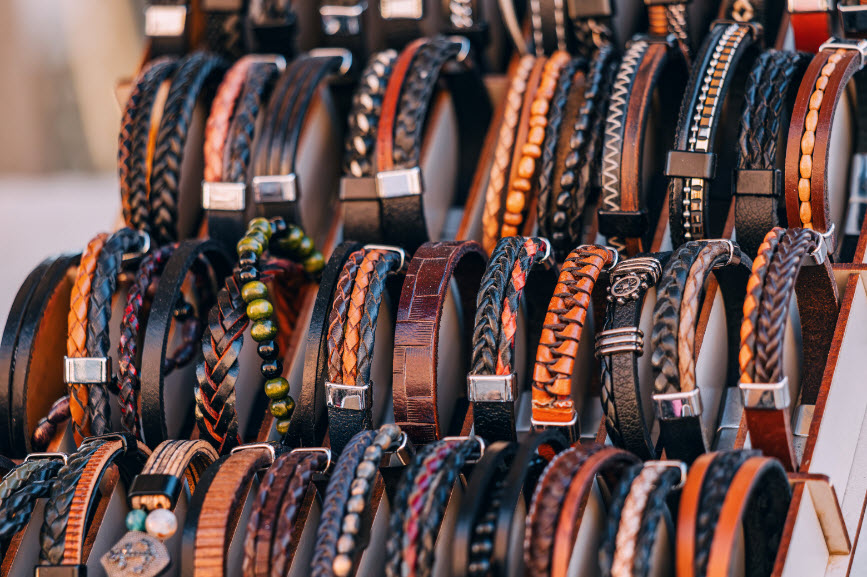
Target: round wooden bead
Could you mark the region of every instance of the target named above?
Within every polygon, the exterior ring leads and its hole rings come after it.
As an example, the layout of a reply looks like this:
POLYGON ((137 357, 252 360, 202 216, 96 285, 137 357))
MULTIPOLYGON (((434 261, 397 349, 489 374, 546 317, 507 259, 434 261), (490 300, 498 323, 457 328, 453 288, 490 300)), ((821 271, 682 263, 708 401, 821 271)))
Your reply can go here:
POLYGON ((531 106, 531 115, 547 116, 549 106, 547 100, 535 100, 531 106))
MULTIPOLYGON (((504 225, 510 225, 514 227, 521 225, 523 221, 522 214, 516 213, 507 212, 503 215, 504 225)), ((512 234, 518 234, 516 232, 512 234)), ((505 236, 510 236, 509 234, 505 236)))
POLYGON ((257 299, 247 304, 247 315, 251 320, 256 321, 270 319, 274 312, 273 304, 266 299, 257 299))
POLYGON ((289 417, 291 413, 287 401, 283 399, 270 400, 269 409, 272 415, 276 418, 280 419, 289 417))
POLYGON ((531 184, 529 180, 524 178, 516 178, 512 184, 512 189, 523 192, 529 192, 531 188, 531 184))
POLYGON ((269 240, 272 233, 271 224, 269 220, 265 218, 261 217, 256 217, 249 222, 248 226, 248 230, 257 230, 262 232, 269 240))
POLYGON ((178 526, 178 522, 176 517, 172 511, 160 508, 152 511, 148 514, 145 523, 147 533, 156 538, 162 540, 167 539, 176 533, 178 526))
POLYGON ((251 281, 243 285, 241 292, 242 297, 246 303, 249 303, 259 299, 267 299, 268 295, 268 290, 266 285, 260 281, 251 281))
POLYGON ((338 554, 334 559, 332 563, 332 569, 336 577, 345 577, 349 575, 352 569, 353 564, 352 560, 348 555, 342 554, 338 554))
POLYGON ((822 69, 821 74, 823 76, 830 76, 834 72, 836 67, 836 63, 832 62, 827 63, 822 69))
POLYGON ((838 52, 837 52, 832 55, 829 58, 828 62, 836 64, 838 62, 842 59, 842 54, 838 52))
POLYGON ((815 88, 822 90, 825 90, 830 79, 826 76, 822 76, 817 80, 815 88))
POLYGON ((264 385, 264 389, 266 396, 273 400, 277 400, 284 399, 289 393, 290 386, 287 380, 283 377, 278 377, 267 380, 264 385))
POLYGON ((514 213, 518 213, 522 212, 525 204, 525 195, 515 192, 511 192, 507 197, 506 206, 507 211, 514 213))
POLYGON ((545 137, 545 130, 542 126, 537 126, 530 129, 528 136, 528 142, 537 145, 542 145, 544 141, 545 137))
POLYGON ((799 166, 800 174, 802 178, 810 178, 812 170, 812 160, 811 156, 807 155, 803 155, 800 160, 799 166))
POLYGON ((537 145, 532 143, 525 143, 522 148, 522 154, 529 156, 537 160, 542 154, 541 148, 537 145))
POLYGON ((809 179, 801 178, 799 181, 798 188, 799 200, 802 202, 809 202, 811 198, 811 183, 809 179))
POLYGON ((315 251, 304 260, 303 266, 306 272, 312 275, 321 272, 324 268, 325 263, 323 254, 319 251, 315 251))
POLYGON ((815 90, 811 96, 809 102, 809 110, 819 110, 823 99, 824 91, 822 90, 815 90))
POLYGON ((315 246, 312 239, 308 236, 304 235, 302 239, 299 246, 298 251, 299 256, 303 258, 308 256, 312 254, 315 249, 315 246))
POLYGON ((253 323, 251 330, 251 336, 256 342, 260 342, 275 338, 277 334, 277 326, 270 320, 261 320, 253 323))
POLYGON ((528 157, 522 157, 519 163, 517 172, 519 177, 528 179, 532 177, 534 173, 535 169, 535 163, 532 158, 528 157))
POLYGON ((264 250, 264 245, 255 238, 250 236, 246 236, 240 240, 236 246, 238 254, 248 251, 254 252, 257 256, 261 256, 264 250))

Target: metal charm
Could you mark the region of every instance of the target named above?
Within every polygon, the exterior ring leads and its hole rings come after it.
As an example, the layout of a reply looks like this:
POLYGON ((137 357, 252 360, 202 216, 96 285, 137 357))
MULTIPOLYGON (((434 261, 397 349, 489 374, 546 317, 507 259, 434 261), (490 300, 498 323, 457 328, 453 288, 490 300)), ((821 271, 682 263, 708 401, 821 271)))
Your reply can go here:
POLYGON ((171 561, 167 548, 160 540, 144 532, 133 531, 128 533, 101 558, 101 562, 109 577, 156 577, 164 572, 169 566, 171 561))

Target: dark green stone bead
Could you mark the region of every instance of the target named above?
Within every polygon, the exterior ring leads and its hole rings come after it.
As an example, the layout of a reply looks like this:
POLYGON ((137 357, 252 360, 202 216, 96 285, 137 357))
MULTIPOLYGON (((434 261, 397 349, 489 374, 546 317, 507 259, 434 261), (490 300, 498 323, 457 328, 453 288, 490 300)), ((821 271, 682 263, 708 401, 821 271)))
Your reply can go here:
POLYGON ((264 250, 264 244, 252 237, 246 236, 239 241, 236 248, 239 255, 247 251, 253 252, 260 257, 264 250))
POLYGON ((248 225, 248 231, 258 230, 262 232, 267 236, 270 237, 271 231, 271 225, 269 220, 262 217, 258 217, 251 220, 248 225))
POLYGON ((305 236, 303 231, 297 226, 293 226, 289 228, 288 233, 286 237, 287 249, 294 251, 298 251, 305 236))
POLYGON ((283 420, 278 420, 276 426, 277 433, 281 435, 286 435, 289 430, 290 419, 285 419, 283 420))
POLYGON ((324 257, 320 251, 316 251, 304 260, 303 267, 308 274, 315 275, 322 271, 325 265, 324 257))
POLYGON ((305 235, 302 240, 299 248, 298 253, 301 258, 305 258, 309 256, 314 252, 315 248, 313 241, 310 237, 305 235))
POLYGON ((268 296, 268 290, 266 285, 260 281, 251 281, 244 284, 241 291, 242 297, 247 304, 259 299, 266 299, 268 296))
POLYGON ((270 412, 275 418, 280 419, 288 418, 291 414, 291 410, 287 401, 292 399, 288 396, 286 399, 272 400, 270 403, 270 412))
POLYGON ((147 512, 141 509, 132 509, 127 515, 125 519, 126 527, 128 531, 136 531, 145 532, 145 524, 147 516, 147 512))
POLYGON ((268 238, 264 232, 260 230, 256 230, 247 233, 246 238, 249 239, 254 239, 258 242, 265 248, 268 244, 268 238))
POLYGON ((275 338, 277 334, 277 326, 271 320, 261 320, 253 323, 251 330, 251 336, 256 342, 260 342, 275 338))
POLYGON ((264 385, 264 389, 267 396, 272 400, 276 401, 284 399, 288 396, 290 387, 288 381, 282 377, 278 377, 267 380, 264 385))
POLYGON ((247 316, 254 321, 266 320, 271 318, 274 311, 273 306, 267 299, 257 299, 247 304, 247 316))

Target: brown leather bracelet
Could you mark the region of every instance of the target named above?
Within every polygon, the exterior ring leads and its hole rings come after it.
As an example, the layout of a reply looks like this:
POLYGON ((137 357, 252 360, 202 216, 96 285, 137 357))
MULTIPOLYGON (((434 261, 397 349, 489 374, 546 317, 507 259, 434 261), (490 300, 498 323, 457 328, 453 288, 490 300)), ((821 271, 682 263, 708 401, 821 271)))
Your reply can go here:
POLYGON ((223 153, 235 106, 243 88, 245 80, 254 62, 253 57, 245 56, 240 59, 227 71, 220 84, 211 106, 210 112, 206 123, 204 137, 204 181, 209 182, 218 182, 222 180, 223 168, 223 153))

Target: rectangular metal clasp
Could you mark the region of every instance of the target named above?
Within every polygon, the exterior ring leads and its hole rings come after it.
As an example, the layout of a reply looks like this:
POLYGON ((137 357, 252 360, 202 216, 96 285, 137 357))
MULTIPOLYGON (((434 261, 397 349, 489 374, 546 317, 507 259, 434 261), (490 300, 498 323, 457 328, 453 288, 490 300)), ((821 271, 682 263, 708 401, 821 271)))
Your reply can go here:
POLYGON ((326 382, 325 386, 327 406, 337 408, 360 411, 368 409, 371 405, 370 398, 370 384, 364 385, 348 385, 337 383, 326 382))
POLYGON ((202 182, 202 209, 207 210, 238 211, 244 211, 246 207, 246 185, 243 183, 225 182, 202 182))
POLYGON ((688 417, 696 417, 701 415, 703 410, 701 398, 699 389, 693 389, 692 391, 686 392, 659 394, 654 394, 653 399, 657 418, 661 420, 670 420, 688 417))
POLYGON ((319 10, 321 18, 323 31, 327 36, 346 35, 358 35, 361 31, 361 24, 362 16, 368 7, 367 2, 363 1, 350 6, 331 5, 327 4, 320 6, 319 10))
POLYGON ((517 398, 517 375, 513 373, 509 375, 468 375, 468 399, 472 402, 514 402, 517 398))
POLYGON ((391 198, 397 198, 421 195, 424 191, 421 169, 417 166, 409 169, 403 169, 380 172, 376 174, 376 186, 377 196, 382 199, 391 198))
POLYGON ((399 19, 421 20, 424 16, 424 5, 423 0, 381 0, 380 5, 380 10, 382 18, 386 20, 399 19))
POLYGON ((254 197, 256 203, 296 202, 297 198, 297 179, 295 173, 291 173, 286 175, 266 176, 258 176, 254 177, 252 182, 254 197))
POLYGON ((756 410, 781 410, 789 408, 791 402, 789 390, 788 377, 784 377, 781 381, 774 383, 742 383, 738 384, 741 394, 744 408, 756 410))
POLYGON ((717 159, 716 154, 712 153, 672 150, 667 155, 664 174, 669 177, 688 178, 695 178, 709 180, 713 179, 716 173, 717 159))
POLYGON ((64 382, 68 384, 70 383, 81 384, 104 384, 109 382, 111 377, 111 361, 110 357, 68 357, 64 356, 64 382))
POLYGON ((145 34, 149 37, 175 37, 182 36, 185 32, 187 13, 187 6, 150 5, 145 10, 145 34))

